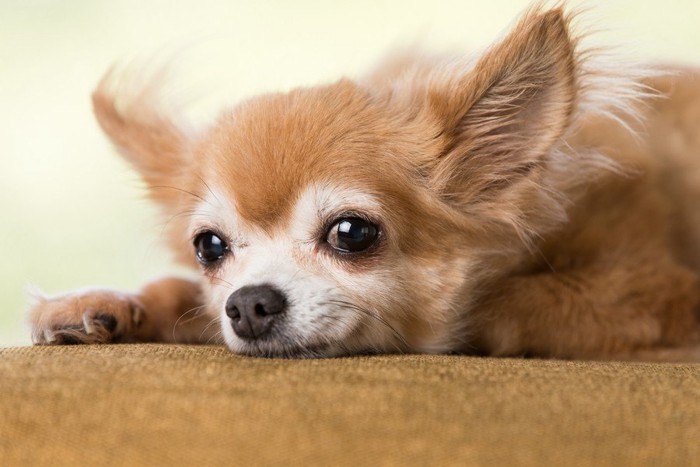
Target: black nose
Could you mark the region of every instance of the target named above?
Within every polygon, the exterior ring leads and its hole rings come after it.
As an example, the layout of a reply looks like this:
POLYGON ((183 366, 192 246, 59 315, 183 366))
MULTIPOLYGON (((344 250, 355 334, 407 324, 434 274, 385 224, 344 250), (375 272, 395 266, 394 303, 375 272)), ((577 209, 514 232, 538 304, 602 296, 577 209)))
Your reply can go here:
POLYGON ((284 294, 270 285, 265 284, 254 286, 245 286, 231 294, 226 303, 226 314, 231 318, 233 330, 239 337, 247 339, 257 339, 268 333, 274 321, 285 311, 287 303, 284 294))

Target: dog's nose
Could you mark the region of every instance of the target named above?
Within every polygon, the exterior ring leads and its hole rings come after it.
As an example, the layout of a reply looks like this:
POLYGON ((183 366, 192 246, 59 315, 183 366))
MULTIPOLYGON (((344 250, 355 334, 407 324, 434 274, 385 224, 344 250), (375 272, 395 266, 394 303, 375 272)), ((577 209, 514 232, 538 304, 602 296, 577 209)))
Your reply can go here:
POLYGON ((285 310, 287 305, 285 295, 270 285, 247 286, 243 287, 231 294, 226 303, 226 313, 231 319, 234 332, 240 337, 246 339, 257 339, 268 333, 273 323, 285 310))

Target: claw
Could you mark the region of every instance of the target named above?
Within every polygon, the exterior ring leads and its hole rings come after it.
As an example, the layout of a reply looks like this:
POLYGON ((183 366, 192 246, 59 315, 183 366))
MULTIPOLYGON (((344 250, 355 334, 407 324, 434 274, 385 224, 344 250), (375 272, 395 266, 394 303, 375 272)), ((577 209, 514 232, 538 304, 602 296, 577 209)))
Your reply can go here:
POLYGON ((131 328, 142 321, 142 313, 140 307, 119 295, 114 293, 105 292, 82 295, 63 296, 53 299, 44 299, 30 310, 30 318, 33 329, 32 341, 38 345, 77 344, 91 344, 121 342, 125 333, 129 333, 131 328))
POLYGON ((43 332, 43 343, 46 344, 52 344, 56 342, 56 334, 53 330, 49 329, 45 329, 43 332))

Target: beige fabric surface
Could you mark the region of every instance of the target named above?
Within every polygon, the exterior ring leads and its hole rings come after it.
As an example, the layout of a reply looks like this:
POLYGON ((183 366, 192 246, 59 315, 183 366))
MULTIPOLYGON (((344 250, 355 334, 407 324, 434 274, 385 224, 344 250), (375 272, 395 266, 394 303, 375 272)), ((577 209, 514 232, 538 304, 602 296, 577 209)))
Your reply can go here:
POLYGON ((546 361, 473 358, 457 356, 388 356, 299 361, 249 358, 232 355, 225 348, 164 345, 108 345, 102 346, 27 347, 0 350, 0 465, 351 465, 700 465, 700 365, 546 361))

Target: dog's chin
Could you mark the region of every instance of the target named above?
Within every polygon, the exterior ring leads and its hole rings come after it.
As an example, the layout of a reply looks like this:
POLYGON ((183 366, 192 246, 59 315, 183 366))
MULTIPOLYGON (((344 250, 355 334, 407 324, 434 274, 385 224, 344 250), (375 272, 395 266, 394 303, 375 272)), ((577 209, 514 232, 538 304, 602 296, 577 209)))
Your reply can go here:
POLYGON ((284 344, 272 342, 264 343, 266 342, 251 341, 253 342, 238 342, 233 344, 229 343, 227 344, 230 350, 236 354, 264 358, 301 359, 309 359, 332 358, 340 356, 347 355, 347 353, 340 350, 329 344, 302 345, 288 344, 284 344))
POLYGON ((326 342, 309 342, 302 344, 287 338, 282 337, 251 340, 246 340, 235 337, 226 339, 226 345, 235 354, 264 358, 305 359, 331 358, 346 355, 348 355, 348 351, 343 346, 326 342))
POLYGON ((334 342, 322 341, 316 342, 310 341, 303 343, 286 338, 244 340, 236 337, 232 338, 226 337, 226 346, 235 354, 263 358, 300 359, 314 359, 346 357, 355 355, 373 355, 379 353, 392 353, 391 349, 379 349, 373 346, 351 345, 341 342, 334 342))
POLYGON ((221 322, 223 340, 227 347, 235 354, 263 358, 304 359, 334 358, 352 355, 374 353, 370 351, 365 352, 361 343, 362 339, 358 339, 358 329, 354 328, 350 330, 328 329, 316 334, 303 333, 288 326, 276 326, 265 336, 255 339, 247 339, 239 337, 235 334, 227 317, 222 317, 221 322))
POLYGON ((379 353, 387 353, 402 352, 407 350, 396 345, 382 345, 375 334, 363 332, 364 328, 361 323, 349 330, 327 329, 322 334, 310 335, 297 332, 292 329, 277 328, 270 334, 264 337, 256 339, 243 339, 235 334, 226 318, 222 323, 224 342, 233 353, 248 356, 266 358, 305 359, 335 358, 356 355, 371 355, 379 353))

